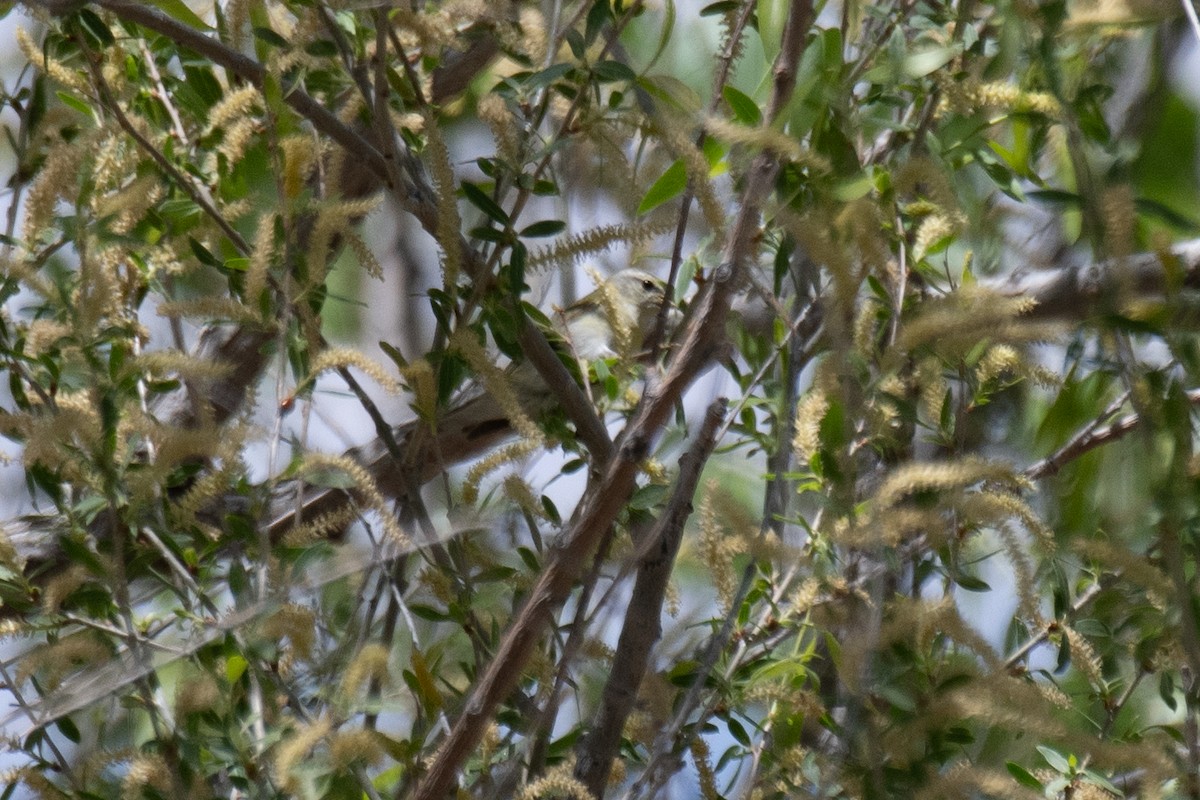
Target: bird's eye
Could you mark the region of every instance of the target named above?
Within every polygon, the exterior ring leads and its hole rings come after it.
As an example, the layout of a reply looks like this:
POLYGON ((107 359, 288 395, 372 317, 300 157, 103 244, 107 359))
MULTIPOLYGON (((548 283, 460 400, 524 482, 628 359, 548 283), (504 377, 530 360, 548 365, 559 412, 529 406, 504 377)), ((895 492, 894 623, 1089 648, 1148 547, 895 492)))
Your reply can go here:
POLYGON ((643 288, 648 292, 652 292, 656 290, 657 286, 655 282, 649 279, 643 279, 642 284, 643 288))

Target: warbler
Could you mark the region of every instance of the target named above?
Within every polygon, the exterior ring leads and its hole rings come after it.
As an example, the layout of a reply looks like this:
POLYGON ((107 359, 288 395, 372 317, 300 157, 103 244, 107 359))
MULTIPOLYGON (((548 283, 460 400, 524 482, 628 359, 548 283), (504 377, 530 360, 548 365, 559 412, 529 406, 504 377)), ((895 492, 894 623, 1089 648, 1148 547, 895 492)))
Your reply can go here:
POLYGON ((665 296, 666 286, 661 280, 641 270, 627 269, 615 274, 590 293, 564 309, 561 314, 568 342, 579 359, 590 361, 638 352, 644 338, 652 329, 665 296))
MULTIPOLYGON (((665 283, 647 272, 626 268, 600 283, 595 290, 551 316, 566 348, 585 364, 603 358, 638 358, 645 337, 651 332, 667 292, 665 283)), ((431 426, 413 421, 393 428, 393 440, 415 460, 418 482, 424 484, 448 467, 479 456, 514 434, 512 421, 498 399, 485 391, 443 412, 431 426)), ((301 519, 311 519, 344 503, 344 491, 300 485, 272 500, 271 536, 280 535, 301 519)), ((504 377, 523 413, 535 418, 553 406, 556 397, 531 363, 522 362, 506 369, 504 377)), ((411 489, 395 463, 395 453, 379 439, 347 453, 366 468, 382 493, 399 497, 411 489)), ((678 310, 669 308, 668 327, 677 322, 678 310)))
MULTIPOLYGON (((651 331, 666 295, 666 287, 663 281, 641 270, 625 269, 599 284, 593 291, 556 313, 552 319, 570 352, 583 363, 609 358, 637 357, 644 339, 651 331)), ((502 438, 510 433, 510 418, 496 398, 484 393, 445 412, 437 423, 437 449, 443 464, 454 463, 476 455, 482 439, 502 438)), ((553 404, 554 395, 531 363, 521 363, 507 370, 505 379, 525 412, 536 417, 553 404)))

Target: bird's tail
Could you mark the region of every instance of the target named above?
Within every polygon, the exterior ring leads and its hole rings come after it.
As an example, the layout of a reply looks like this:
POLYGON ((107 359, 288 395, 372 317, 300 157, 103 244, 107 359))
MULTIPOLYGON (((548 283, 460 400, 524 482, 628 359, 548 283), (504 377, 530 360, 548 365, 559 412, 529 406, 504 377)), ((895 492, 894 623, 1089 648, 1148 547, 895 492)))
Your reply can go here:
MULTIPOLYGON (((369 444, 349 451, 346 455, 364 466, 383 495, 396 498, 404 497, 448 468, 471 460, 485 453, 514 434, 513 424, 500 405, 491 395, 483 393, 465 401, 442 415, 433 427, 417 419, 393 428, 391 437, 396 447, 378 437, 369 444)), ((354 499, 354 490, 336 489, 293 482, 271 500, 268 525, 272 540, 277 540, 295 527, 341 508, 354 499)))

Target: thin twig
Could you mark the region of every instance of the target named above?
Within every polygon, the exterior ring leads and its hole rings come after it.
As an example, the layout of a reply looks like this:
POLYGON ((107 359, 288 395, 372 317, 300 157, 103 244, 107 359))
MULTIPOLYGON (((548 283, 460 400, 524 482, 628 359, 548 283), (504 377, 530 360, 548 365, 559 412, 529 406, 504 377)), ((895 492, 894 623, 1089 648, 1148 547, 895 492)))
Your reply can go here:
MULTIPOLYGON (((1200 800, 1200 710, 1196 701, 1200 695, 1197 684, 1198 678, 1197 674, 1185 665, 1181 671, 1185 704, 1184 734, 1185 756, 1188 766, 1184 783, 1184 788, 1190 800, 1200 800)), ((1190 597, 1184 601, 1191 603, 1190 597)))
MULTIPOLYGON (((1121 438, 1141 424, 1142 416, 1136 413, 1125 415, 1111 424, 1102 426, 1097 423, 1111 417, 1128 396, 1126 392, 1100 415, 1074 435, 1069 441, 1049 456, 1027 467, 1023 472, 1024 476, 1032 480, 1055 475, 1067 464, 1096 448, 1121 438)), ((1194 405, 1200 405, 1200 389, 1191 389, 1186 392, 1187 400, 1194 405)))
MULTIPOLYGON (((1056 622, 1041 626, 1040 630, 1015 649, 1004 661, 1002 665, 1004 669, 1010 670, 1027 657, 1032 650, 1047 640, 1050 635, 1057 627, 1056 622)), ((1086 588, 1074 601, 1063 619, 1069 619, 1082 610, 1098 597, 1105 587, 1101 581, 1097 581, 1086 588)))
POLYGON ((126 114, 106 81, 98 64, 98 56, 86 45, 86 37, 79 37, 92 77, 105 105, 113 114, 121 128, 149 155, 180 189, 210 217, 242 255, 249 255, 252 249, 241 235, 220 213, 207 189, 186 176, 151 142, 136 128, 126 114))
MULTIPOLYGON (((738 44, 757 7, 757 3, 744 0, 726 39, 726 46, 718 58, 708 113, 713 115, 723 101, 723 90, 731 75, 733 63, 739 51, 738 44)), ((695 198, 695 187, 689 178, 680 202, 680 208, 674 236, 667 283, 670 288, 674 287, 683 258, 683 250, 686 232, 689 224, 690 211, 695 198)), ((652 353, 652 357, 657 358, 658 350, 665 336, 669 313, 668 303, 671 298, 669 291, 658 311, 653 331, 645 342, 652 353)), ((707 133, 702 129, 696 136, 695 145, 697 149, 703 148, 707 133)))

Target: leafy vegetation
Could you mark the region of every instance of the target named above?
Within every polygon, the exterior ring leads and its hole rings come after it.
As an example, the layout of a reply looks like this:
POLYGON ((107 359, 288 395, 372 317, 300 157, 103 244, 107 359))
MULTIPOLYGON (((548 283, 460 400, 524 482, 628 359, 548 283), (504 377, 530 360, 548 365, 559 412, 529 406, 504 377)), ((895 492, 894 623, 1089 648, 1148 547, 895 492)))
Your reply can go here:
POLYGON ((622 0, 570 3, 35 0, 1 5, 24 61, 0 88, 11 165, 0 254, 0 360, 7 376, 0 430, 18 448, 31 504, 11 511, 0 556, 9 797, 663 797, 1200 797, 1200 632, 1196 568, 1200 521, 1194 409, 1200 397, 1195 315, 1200 274, 1194 179, 1196 113, 1172 87, 1168 65, 1193 35, 1168 4, 715 2, 698 9, 622 0), (597 265, 636 266, 667 278, 682 320, 664 307, 643 354, 578 364, 541 289, 574 284, 597 265), (308 432, 353 403, 362 446, 342 451, 308 440, 308 432), (363 320, 388 293, 417 295, 385 310, 400 321, 377 349, 363 320), (503 409, 500 417, 471 417, 479 386, 503 409))

